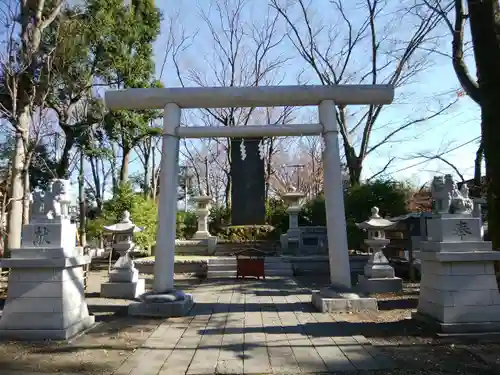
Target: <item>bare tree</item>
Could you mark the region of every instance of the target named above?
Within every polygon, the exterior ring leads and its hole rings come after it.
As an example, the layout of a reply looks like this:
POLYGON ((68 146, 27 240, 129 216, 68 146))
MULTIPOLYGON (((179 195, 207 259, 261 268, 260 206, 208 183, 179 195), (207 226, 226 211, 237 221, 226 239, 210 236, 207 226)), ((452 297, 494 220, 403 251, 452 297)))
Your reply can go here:
MULTIPOLYGON (((279 18, 277 14, 271 14, 258 20, 246 17, 245 13, 249 10, 249 3, 244 0, 213 0, 209 11, 201 10, 200 16, 211 38, 208 44, 212 47, 211 58, 205 58, 204 65, 210 67, 208 71, 204 69, 190 68, 185 73, 181 70, 182 65, 181 56, 189 46, 189 39, 182 33, 172 52, 173 61, 181 85, 192 83, 201 86, 256 86, 273 81, 280 81, 276 77, 281 67, 289 60, 277 51, 284 38, 278 32, 278 24, 279 18)), ((206 126, 238 126, 247 125, 255 112, 255 108, 223 108, 203 110, 205 113, 199 116, 206 126)), ((222 166, 226 180, 224 197, 227 205, 230 203, 231 182, 230 167, 231 143, 227 140, 223 143, 227 160, 222 166)))
MULTIPOLYGON (((314 79, 325 85, 344 84, 348 83, 393 84, 407 100, 410 93, 403 90, 404 86, 413 83, 430 63, 429 56, 441 40, 437 29, 441 18, 432 12, 409 6, 409 0, 367 0, 359 2, 331 0, 329 9, 321 8, 321 13, 324 17, 331 16, 322 23, 318 19, 319 8, 313 8, 314 1, 307 5, 305 0, 288 1, 271 0, 271 5, 286 22, 288 29, 287 36, 307 66, 307 71, 313 73, 314 79)), ((419 117, 413 116, 399 122, 383 123, 383 105, 369 105, 350 113, 345 106, 337 106, 337 117, 351 184, 359 184, 361 177, 364 159, 372 153, 401 135, 405 130, 438 116, 451 107, 455 101, 442 105, 436 98, 438 105, 433 108, 429 108, 426 114, 419 117), (384 133, 375 140, 372 134, 375 129, 384 133)), ((384 169, 389 167, 391 160, 384 169)))
POLYGON ((26 162, 26 153, 29 142, 29 130, 33 109, 45 94, 42 83, 50 73, 50 58, 52 51, 44 48, 43 39, 44 34, 61 12, 64 1, 58 0, 47 2, 43 0, 22 1, 14 3, 10 1, 6 9, 12 17, 10 21, 9 33, 6 47, 1 58, 1 76, 0 103, 3 117, 13 126, 15 134, 15 151, 13 157, 11 183, 11 202, 8 218, 8 242, 7 247, 11 249, 20 247, 22 220, 24 188, 23 173, 26 162))
MULTIPOLYGON (((484 100, 478 80, 471 74, 467 61, 468 51, 471 43, 466 37, 465 29, 469 16, 463 0, 450 0, 446 1, 428 0, 423 0, 424 4, 439 16, 444 22, 452 38, 451 49, 451 56, 452 64, 458 80, 466 95, 481 107, 484 100)), ((474 196, 479 196, 482 189, 481 172, 484 154, 484 144, 482 139, 478 146, 475 159, 474 178, 474 185, 470 192, 474 196)), ((485 4, 480 5, 493 10, 495 7, 494 0, 491 5, 485 4)), ((496 4, 496 10, 498 13, 498 1, 496 4)), ((499 34, 498 29, 495 33, 499 34)), ((418 1, 417 4, 422 4, 418 1)))

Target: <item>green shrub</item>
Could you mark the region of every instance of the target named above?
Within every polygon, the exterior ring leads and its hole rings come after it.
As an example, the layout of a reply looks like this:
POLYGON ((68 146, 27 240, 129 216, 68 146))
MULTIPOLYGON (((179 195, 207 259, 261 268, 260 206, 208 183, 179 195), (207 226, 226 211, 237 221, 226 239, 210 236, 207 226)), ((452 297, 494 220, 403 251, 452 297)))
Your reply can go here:
MULTIPOLYGON (((390 180, 378 180, 371 182, 351 187, 344 191, 344 198, 348 243, 350 249, 359 249, 363 242, 365 235, 355 224, 366 220, 370 216, 372 207, 377 206, 380 210, 380 215, 384 217, 391 217, 401 215, 407 213, 407 201, 409 194, 409 188, 403 183, 390 180)), ((302 214, 302 219, 307 223, 304 225, 319 226, 326 226, 326 216, 324 195, 320 195, 306 203, 303 207, 302 214)), ((299 216, 299 224, 301 220, 301 216, 299 216)))
POLYGON ((209 230, 211 234, 217 235, 228 225, 230 225, 231 219, 231 211, 230 207, 220 206, 213 206, 210 211, 209 218, 209 230))
POLYGON ((178 211, 176 218, 176 238, 181 239, 190 239, 196 233, 197 229, 197 218, 195 213, 190 211, 185 212, 183 211, 178 211))
POLYGON ((222 239, 232 241, 239 242, 255 240, 268 240, 274 237, 274 228, 269 225, 246 225, 244 226, 229 226, 224 228, 219 232, 218 237, 222 239))
POLYGON ((130 211, 131 219, 137 226, 143 227, 144 231, 135 234, 134 239, 138 249, 149 249, 155 242, 157 226, 157 207, 156 203, 153 199, 147 198, 141 193, 135 193, 129 184, 122 184, 115 192, 112 198, 104 203, 102 213, 94 219, 87 221, 87 238, 92 239, 99 238, 103 233, 103 226, 115 224, 121 220, 124 211, 130 211))

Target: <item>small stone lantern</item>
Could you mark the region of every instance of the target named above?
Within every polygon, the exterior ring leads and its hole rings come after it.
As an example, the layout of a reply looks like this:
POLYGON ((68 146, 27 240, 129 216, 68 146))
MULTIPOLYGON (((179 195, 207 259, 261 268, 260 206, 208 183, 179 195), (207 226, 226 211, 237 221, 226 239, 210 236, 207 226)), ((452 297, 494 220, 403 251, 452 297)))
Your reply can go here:
POLYGON ((136 226, 131 220, 129 211, 123 213, 122 219, 119 223, 104 227, 104 230, 113 234, 114 238, 113 249, 120 254, 120 258, 115 263, 109 277, 109 282, 101 285, 101 297, 112 298, 134 299, 145 292, 145 279, 139 279, 139 274, 130 255, 135 246, 133 239, 134 233, 141 232, 144 228, 136 226))
POLYGON ((300 204, 300 200, 306 195, 302 193, 295 190, 297 189, 292 188, 292 191, 284 194, 283 197, 284 202, 288 205, 287 212, 289 215, 289 229, 296 229, 299 227, 298 222, 298 215, 302 209, 300 204))
POLYGON ((394 223, 381 217, 377 207, 373 207, 371 211, 371 216, 367 221, 357 224, 358 228, 368 231, 368 238, 363 241, 367 244, 370 250, 370 257, 364 268, 364 275, 360 276, 358 286, 362 291, 370 293, 397 292, 402 289, 402 280, 395 277, 394 268, 390 265, 388 260, 384 255, 383 250, 391 241, 385 237, 385 229, 394 225, 394 223))
POLYGON ((194 234, 193 239, 200 240, 205 239, 209 239, 212 237, 208 230, 208 217, 211 207, 212 197, 209 196, 202 190, 198 196, 193 197, 193 199, 196 203, 196 213, 198 221, 198 231, 194 234))

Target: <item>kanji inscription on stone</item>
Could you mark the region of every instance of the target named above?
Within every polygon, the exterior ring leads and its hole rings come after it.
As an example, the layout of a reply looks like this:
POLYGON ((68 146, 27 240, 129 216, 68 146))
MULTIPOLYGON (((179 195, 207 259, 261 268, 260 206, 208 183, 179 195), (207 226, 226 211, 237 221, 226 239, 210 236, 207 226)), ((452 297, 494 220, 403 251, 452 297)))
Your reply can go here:
POLYGON ((461 241, 462 240, 468 235, 471 235, 472 233, 471 229, 469 227, 467 222, 462 220, 460 220, 456 225, 454 232, 454 234, 455 234, 460 237, 461 241))
POLYGON ((48 228, 43 226, 36 226, 35 229, 35 237, 32 245, 39 246, 46 244, 50 244, 50 241, 45 238, 48 236, 49 232, 48 228))

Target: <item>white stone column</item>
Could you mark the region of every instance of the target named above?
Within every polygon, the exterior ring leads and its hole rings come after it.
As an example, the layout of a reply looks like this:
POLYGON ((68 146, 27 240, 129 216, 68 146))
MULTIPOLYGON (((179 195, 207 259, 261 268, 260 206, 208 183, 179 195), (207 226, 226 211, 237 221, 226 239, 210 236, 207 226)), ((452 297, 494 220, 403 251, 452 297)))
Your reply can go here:
POLYGON ((340 153, 338 141, 338 127, 335 109, 335 103, 331 100, 327 100, 320 103, 319 108, 319 120, 323 127, 323 136, 325 147, 323 155, 324 175, 324 188, 328 243, 330 275, 330 279, 332 286, 351 288, 351 277, 348 250, 342 179, 340 153))
POLYGON ((174 282, 175 242, 177 201, 179 138, 175 135, 176 128, 180 126, 181 112, 180 108, 174 103, 170 103, 165 106, 163 122, 163 135, 162 152, 160 176, 160 196, 158 208, 158 216, 159 220, 156 244, 153 291, 157 293, 173 290, 174 282))

